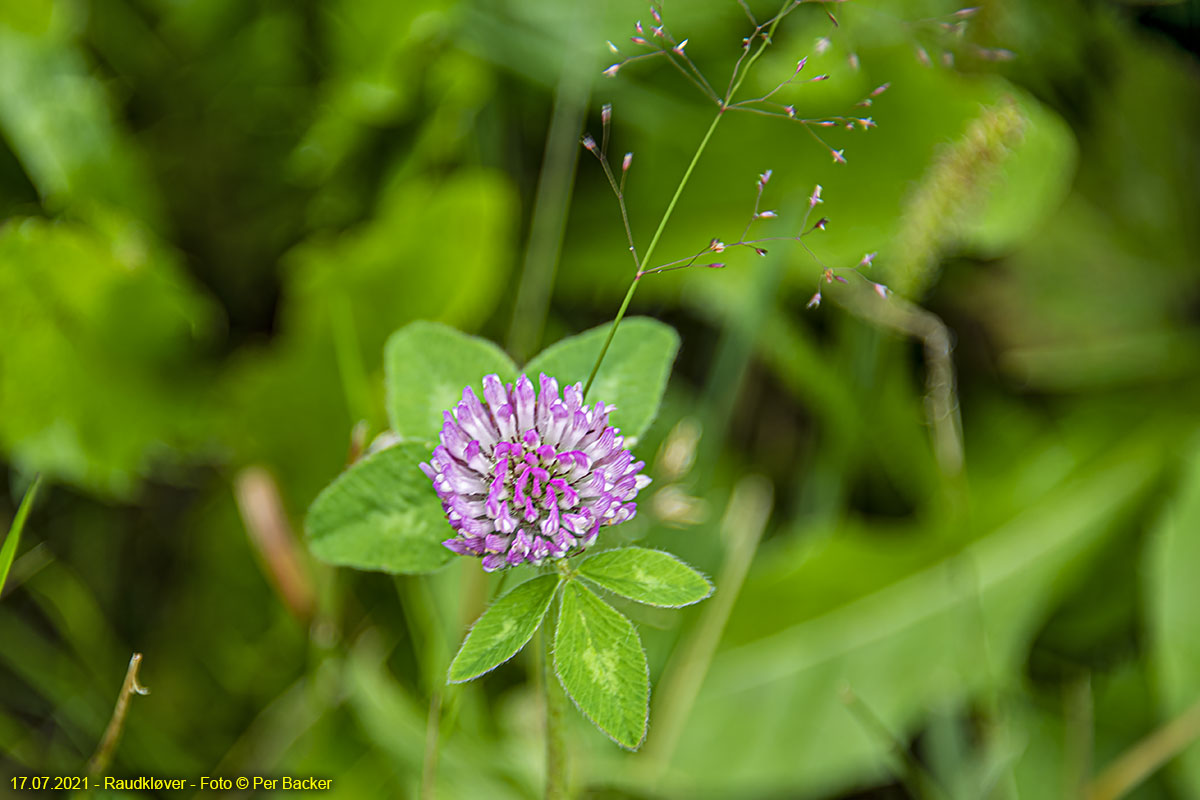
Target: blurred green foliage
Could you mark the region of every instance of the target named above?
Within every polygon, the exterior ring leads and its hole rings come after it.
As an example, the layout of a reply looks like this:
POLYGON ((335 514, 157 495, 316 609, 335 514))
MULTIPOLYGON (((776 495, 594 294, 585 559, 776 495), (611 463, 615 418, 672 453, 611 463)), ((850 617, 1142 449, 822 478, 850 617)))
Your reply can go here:
MULTIPOLYGON (((806 74, 833 76, 780 93, 803 117, 841 113, 882 83, 871 131, 820 130, 849 162, 840 166, 794 122, 731 114, 701 161, 657 250, 664 262, 737 237, 753 207, 756 175, 774 169, 755 236, 793 233, 818 182, 829 229, 805 240, 825 264, 842 267, 878 250, 870 274, 940 316, 953 332, 966 467, 949 475, 931 446, 922 349, 840 303, 835 285, 820 310, 804 311, 822 270, 802 248, 777 241, 765 258, 730 250, 726 268, 646 277, 632 310, 673 324, 683 341, 663 408, 637 447, 655 479, 638 516, 606 541, 666 548, 714 576, 737 547, 738 514, 721 519, 748 474, 775 487, 768 527, 692 706, 665 710, 683 732, 675 748, 625 754, 581 721, 572 731, 574 782, 594 797, 900 797, 922 769, 952 797, 1061 798, 1200 700, 1196 582, 1200 409, 1200 149, 1197 4, 983 2, 961 33, 938 22, 958 8, 940 0, 858 1, 799 10, 786 21, 745 91, 765 93, 807 56, 806 74), (1012 123, 988 140, 988 112, 1012 123)), ((623 48, 644 5, 504 0, 341 0, 255 4, 224 0, 28 0, 0 3, 0 451, 7 480, 0 511, 4 531, 35 473, 46 476, 0 602, 0 775, 80 773, 103 733, 130 651, 145 653, 141 677, 153 694, 133 699, 113 774, 335 776, 332 797, 417 796, 422 785, 430 701, 440 704, 439 768, 424 780, 444 797, 537 797, 543 753, 532 662, 522 655, 473 685, 443 687, 451 652, 496 585, 460 558, 428 578, 329 569, 311 560, 288 528, 361 447, 353 426, 365 419, 371 437, 389 426, 382 371, 387 336, 413 319, 437 320, 506 345, 555 94, 563 68, 596 63, 588 130, 599 135, 599 103, 614 103, 613 153, 635 152, 627 193, 634 237, 644 246, 714 110, 665 63, 631 65, 604 79, 606 38, 623 48), (287 580, 310 586, 316 610, 288 603, 287 580), (250 466, 265 467, 274 483, 235 493, 250 466)), ((541 347, 611 319, 631 277, 620 219, 603 174, 583 152, 541 347)), ((708 77, 722 86, 749 26, 737 2, 667 5, 667 22, 708 77)), ((617 603, 642 629, 655 696, 717 602, 669 613, 617 603)), ((1146 799, 1200 797, 1200 745, 1192 742, 1126 796, 1146 799)))

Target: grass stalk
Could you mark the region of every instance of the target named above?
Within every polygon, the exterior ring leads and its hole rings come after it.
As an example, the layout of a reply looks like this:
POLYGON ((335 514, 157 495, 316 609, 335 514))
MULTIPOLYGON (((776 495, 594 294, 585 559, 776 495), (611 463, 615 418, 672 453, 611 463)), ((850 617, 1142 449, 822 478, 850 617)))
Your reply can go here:
POLYGON ((720 588, 705 606, 699 621, 687 640, 672 656, 657 691, 653 716, 655 722, 646 746, 643 764, 649 780, 656 784, 665 772, 686 726, 691 711, 747 574, 773 506, 773 494, 771 484, 759 476, 747 476, 735 486, 720 527, 727 544, 727 553, 715 583, 720 588))
POLYGON ((365 420, 373 429, 378 430, 376 415, 366 368, 363 362, 362 352, 350 302, 346 295, 339 293, 332 300, 330 308, 332 333, 336 359, 347 410, 354 423, 365 420))
POLYGON ((123 730, 130 698, 133 694, 148 695, 150 690, 138 683, 138 672, 143 658, 142 654, 135 652, 131 658, 112 715, 95 753, 90 760, 88 766, 88 775, 101 775, 110 764, 123 730))
POLYGON ((580 57, 583 36, 590 36, 591 28, 585 16, 589 6, 582 2, 577 5, 574 26, 557 87, 550 125, 547 134, 544 157, 536 191, 528 241, 507 340, 508 351, 520 363, 533 354, 542 337, 556 271, 562 248, 578 160, 578 140, 584 122, 596 57, 580 57))
POLYGON ((930 423, 937 462, 946 476, 957 476, 963 471, 964 451, 952 351, 952 333, 938 316, 896 295, 882 299, 865 283, 847 287, 847 291, 831 293, 837 303, 855 315, 880 327, 892 330, 919 340, 923 346, 926 365, 926 415, 930 423))
POLYGON ((678 184, 639 263, 638 268, 598 355, 584 387, 585 399, 596 376, 609 347, 636 291, 640 279, 650 265, 653 254, 682 194, 726 111, 730 108, 734 98, 753 66, 770 44, 776 29, 782 20, 795 6, 794 0, 785 0, 779 12, 771 21, 757 48, 745 63, 740 58, 733 71, 728 89, 719 109, 711 122, 678 184))
POLYGON ((644 271, 650 263, 654 251, 668 222, 673 214, 676 205, 724 114, 724 107, 714 118, 697 148, 668 205, 645 252, 642 256, 638 271, 631 282, 624 299, 612 324, 584 387, 585 397, 595 379, 604 357, 629 306, 644 271))
POLYGON ((1128 750, 1102 772, 1089 786, 1086 795, 1087 800, 1117 800, 1135 789, 1157 770, 1200 738, 1200 700, 1177 717, 1143 739, 1128 750))
POLYGON ((3 544, 0 548, 0 592, 2 592, 19 545, 20 537, 39 488, 41 479, 39 474, 34 479, 21 502, 3 544))
POLYGON ((863 700, 848 686, 842 688, 842 700, 848 709, 866 732, 886 746, 890 754, 898 764, 894 767, 896 776, 914 798, 921 798, 925 800, 949 800, 947 793, 922 764, 918 761, 904 742, 900 740, 863 700))

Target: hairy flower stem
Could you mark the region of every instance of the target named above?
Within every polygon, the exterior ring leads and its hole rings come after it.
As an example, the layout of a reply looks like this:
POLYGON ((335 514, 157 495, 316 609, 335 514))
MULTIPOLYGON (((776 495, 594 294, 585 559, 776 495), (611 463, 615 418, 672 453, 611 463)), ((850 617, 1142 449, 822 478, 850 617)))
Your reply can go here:
POLYGON ((544 641, 539 649, 541 665, 540 671, 546 715, 546 773, 545 800, 565 800, 568 796, 565 730, 564 723, 565 699, 562 689, 558 686, 553 667, 553 643, 552 632, 557 615, 553 611, 546 617, 539 635, 544 641))

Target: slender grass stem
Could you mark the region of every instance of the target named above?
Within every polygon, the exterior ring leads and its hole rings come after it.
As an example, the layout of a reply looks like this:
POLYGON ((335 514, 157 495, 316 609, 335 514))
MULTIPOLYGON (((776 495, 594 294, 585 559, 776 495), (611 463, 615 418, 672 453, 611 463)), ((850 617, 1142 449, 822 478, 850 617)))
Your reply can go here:
POLYGON ((1103 771, 1088 787, 1086 796, 1088 800, 1115 800, 1129 793, 1170 760, 1200 738, 1200 702, 1196 702, 1180 715, 1133 746, 1103 771))
POLYGON ((707 604, 699 621, 682 647, 678 649, 667 666, 655 705, 655 722, 642 763, 648 778, 655 783, 661 778, 675 751, 748 571, 773 507, 773 495, 770 483, 758 475, 741 479, 734 489, 721 525, 728 550, 716 580, 720 590, 707 604))
POLYGON ((627 206, 625 202, 624 191, 626 173, 623 169, 621 180, 617 182, 607 161, 607 157, 603 155, 596 155, 613 192, 616 196, 630 252, 636 269, 640 269, 641 265, 629 220, 627 206))
POLYGON ((429 576, 414 576, 405 578, 397 577, 395 582, 405 620, 414 641, 414 651, 425 655, 418 661, 422 679, 429 693, 429 706, 422 766, 421 799, 428 800, 435 797, 437 772, 441 739, 442 697, 444 678, 450 655, 445 637, 446 622, 438 612, 438 603, 431 586, 429 576))
MULTIPOLYGON (((562 248, 569 210, 569 201, 578 162, 577 142, 584 122, 597 57, 584 44, 583 37, 589 36, 592 30, 586 19, 577 17, 557 87, 541 172, 539 177, 528 241, 507 341, 509 352, 519 360, 524 360, 535 351, 541 339, 550 301, 550 294, 562 248), (588 54, 579 58, 581 49, 588 54)), ((578 3, 576 15, 587 14, 586 6, 578 3)))
MULTIPOLYGON (((598 355, 584 387, 585 399, 594 381, 605 356, 634 295, 639 281, 651 261, 652 256, 681 196, 723 116, 752 67, 770 44, 777 26, 795 5, 794 0, 786 0, 778 14, 770 21, 766 34, 753 54, 743 63, 743 58, 739 58, 724 99, 720 101, 720 107, 700 142, 689 164, 679 182, 640 261, 638 268, 598 355)), ((756 31, 756 35, 762 30, 761 26, 756 31)))
POLYGON ((141 653, 133 653, 111 717, 97 750, 90 760, 88 766, 88 774, 99 775, 107 769, 114 754, 122 732, 130 698, 134 694, 144 695, 149 694, 149 690, 138 682, 138 672, 143 657, 141 653))
POLYGON ((1091 678, 1090 673, 1084 672, 1069 683, 1064 690, 1064 741, 1063 798, 1086 799, 1088 777, 1092 770, 1092 755, 1094 747, 1094 713, 1091 678))
POLYGON ((14 559, 25 523, 39 488, 41 478, 39 474, 34 479, 24 496, 8 533, 0 549, 0 592, 4 588, 10 568, 14 559))
POLYGON ((376 413, 361 349, 350 302, 344 294, 339 293, 331 301, 331 325, 337 363, 347 410, 355 422, 365 420, 378 431, 376 413))
POLYGON ((924 798, 931 800, 948 800, 948 795, 945 790, 916 758, 909 749, 862 699, 857 696, 848 685, 842 688, 842 699, 847 708, 865 731, 886 747, 895 762, 895 775, 906 788, 913 797, 924 798))
POLYGON ((714 118, 697 148, 674 193, 640 262, 638 273, 634 276, 584 387, 585 398, 594 381, 604 357, 628 308, 644 270, 648 264, 667 224, 671 217, 678 202, 698 163, 723 116, 723 108, 714 118))
MULTIPOLYGON (((920 341, 924 348, 926 363, 926 413, 930 423, 935 451, 940 468, 948 476, 961 477, 964 461, 964 450, 952 353, 952 337, 949 329, 938 316, 893 294, 885 301, 863 283, 846 291, 833 294, 834 300, 852 313, 881 327, 901 332, 920 341)), ((960 485, 955 488, 961 494, 962 490, 960 485)))
POLYGON ((442 710, 442 693, 441 689, 435 689, 431 695, 427 719, 425 747, 423 758, 421 790, 420 796, 422 800, 434 800, 436 796, 436 785, 440 738, 440 725, 442 710))

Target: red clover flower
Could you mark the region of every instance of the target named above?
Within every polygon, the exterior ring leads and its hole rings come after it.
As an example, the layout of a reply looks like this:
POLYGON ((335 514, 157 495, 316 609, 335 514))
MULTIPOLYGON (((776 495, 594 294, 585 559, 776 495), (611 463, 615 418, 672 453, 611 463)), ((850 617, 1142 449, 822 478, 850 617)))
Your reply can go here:
POLYGON ((645 462, 635 461, 618 429, 607 424, 614 406, 584 405, 582 384, 566 385, 560 399, 557 379, 541 374, 539 395, 527 375, 506 386, 495 374, 483 378, 485 402, 479 400, 470 386, 464 389, 462 401, 453 409, 443 412, 444 424, 429 463, 419 465, 433 483, 451 526, 458 533, 442 543, 458 554, 481 556, 484 571, 493 571, 526 562, 539 565, 547 559, 559 559, 582 552, 594 542, 601 527, 627 521, 636 515, 636 493, 650 483, 650 477, 639 474, 645 462))

